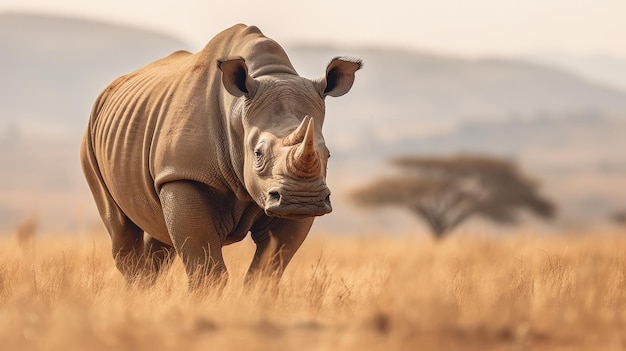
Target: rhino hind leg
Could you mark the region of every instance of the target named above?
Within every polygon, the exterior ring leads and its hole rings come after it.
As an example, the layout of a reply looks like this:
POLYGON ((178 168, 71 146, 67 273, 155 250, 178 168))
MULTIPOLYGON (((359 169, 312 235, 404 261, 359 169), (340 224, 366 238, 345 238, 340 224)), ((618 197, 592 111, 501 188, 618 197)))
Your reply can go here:
POLYGON ((167 271, 170 267, 174 259, 176 254, 173 246, 164 243, 155 239, 149 235, 145 235, 144 248, 150 270, 154 275, 158 275, 167 271))
POLYGON ((172 247, 166 244, 159 242, 147 235, 144 242, 144 231, 129 219, 116 205, 110 212, 115 213, 105 221, 105 223, 112 241, 112 252, 116 266, 126 279, 127 283, 142 286, 148 286, 153 284, 161 271, 170 266, 174 256, 172 247))
POLYGON ((83 137, 80 152, 81 165, 88 184, 94 198, 98 211, 111 238, 112 244, 112 253, 117 267, 129 283, 133 283, 139 277, 143 276, 146 267, 144 251, 143 230, 130 220, 117 204, 110 193, 102 177, 92 144, 91 135, 88 130, 83 137))
POLYGON ((119 213, 113 216, 118 218, 113 220, 109 219, 106 224, 112 240, 112 250, 116 265, 118 269, 124 276, 129 284, 141 286, 149 286, 153 284, 161 272, 171 265, 174 255, 173 248, 166 244, 159 242, 147 235, 144 242, 144 231, 129 219, 118 209, 119 213))
POLYGON ((150 276, 149 267, 146 262, 144 251, 144 231, 128 218, 123 211, 119 208, 106 189, 102 188, 103 190, 95 195, 97 205, 106 228, 109 233, 112 244, 112 254, 114 258, 116 266, 126 279, 130 285, 150 276))
POLYGON ((108 223, 105 223, 111 237, 112 243, 112 251, 115 262, 118 269, 124 276, 129 284, 135 283, 145 277, 147 267, 144 254, 143 231, 121 213, 124 219, 118 220, 109 220, 108 223))

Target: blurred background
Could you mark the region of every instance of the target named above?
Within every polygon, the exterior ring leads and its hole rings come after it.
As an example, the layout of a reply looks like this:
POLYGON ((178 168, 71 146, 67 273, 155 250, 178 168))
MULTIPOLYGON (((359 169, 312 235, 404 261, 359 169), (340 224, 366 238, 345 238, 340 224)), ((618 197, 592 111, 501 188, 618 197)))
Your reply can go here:
MULTIPOLYGON (((333 214, 317 219, 314 230, 332 233, 428 233, 429 227, 404 206, 361 208, 350 194, 383 178, 402 176, 404 171, 388 161, 397 157, 448 157, 461 154, 484 155, 514 164, 522 174, 534 180, 538 191, 557 209, 549 222, 524 216, 515 230, 575 232, 607 228, 623 228, 626 217, 626 26, 626 2, 606 0, 579 2, 563 0, 388 1, 370 4, 359 1, 320 1, 305 3, 286 1, 197 2, 192 0, 87 2, 75 0, 0 0, 0 233, 11 233, 28 225, 43 233, 83 233, 102 227, 80 169, 78 148, 94 99, 113 79, 179 49, 197 52, 218 32, 238 22, 257 25, 268 36, 284 46, 299 74, 312 78, 320 77, 332 56, 344 55, 362 58, 366 66, 358 73, 352 92, 340 98, 328 98, 324 134, 331 153, 328 182, 333 192, 333 214)), ((511 231, 476 216, 456 230, 511 231)))

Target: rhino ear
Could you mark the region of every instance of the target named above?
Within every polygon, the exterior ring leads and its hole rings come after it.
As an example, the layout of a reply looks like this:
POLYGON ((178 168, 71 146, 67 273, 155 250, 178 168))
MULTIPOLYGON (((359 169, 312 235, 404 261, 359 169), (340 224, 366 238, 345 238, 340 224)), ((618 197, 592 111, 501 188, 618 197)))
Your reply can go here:
POLYGON ((256 82, 253 78, 249 76, 247 66, 243 58, 234 58, 236 59, 218 60, 217 65, 222 72, 222 81, 225 88, 232 95, 237 97, 244 96, 248 96, 252 94, 256 86, 256 82))
POLYGON ((341 96, 347 93, 351 88, 353 84, 355 76, 355 72, 362 67, 362 61, 358 59, 351 59, 336 57, 327 65, 326 74, 321 80, 324 96, 329 95, 335 97, 341 96))

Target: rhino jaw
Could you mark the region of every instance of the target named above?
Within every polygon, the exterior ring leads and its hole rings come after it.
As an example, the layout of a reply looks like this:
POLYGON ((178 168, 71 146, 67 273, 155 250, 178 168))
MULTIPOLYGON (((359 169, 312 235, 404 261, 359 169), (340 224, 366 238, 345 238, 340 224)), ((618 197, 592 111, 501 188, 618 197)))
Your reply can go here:
POLYGON ((267 192, 264 211, 269 216, 290 219, 297 219, 324 215, 331 212, 332 208, 330 200, 330 190, 325 186, 318 191, 310 192, 305 192, 287 191, 281 188, 272 188, 267 192))

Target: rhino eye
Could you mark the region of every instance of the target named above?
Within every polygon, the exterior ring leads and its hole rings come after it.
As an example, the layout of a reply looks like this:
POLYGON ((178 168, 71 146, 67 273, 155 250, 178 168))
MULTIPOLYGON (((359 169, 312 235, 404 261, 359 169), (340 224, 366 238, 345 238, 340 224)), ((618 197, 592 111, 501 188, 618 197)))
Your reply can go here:
POLYGON ((255 162, 258 162, 262 161, 263 158, 263 154, 261 150, 260 149, 256 149, 254 152, 255 158, 255 162))
POLYGON ((256 170, 260 170, 264 167, 265 159, 264 154, 262 149, 262 145, 260 145, 255 148, 254 153, 254 167, 256 170))

